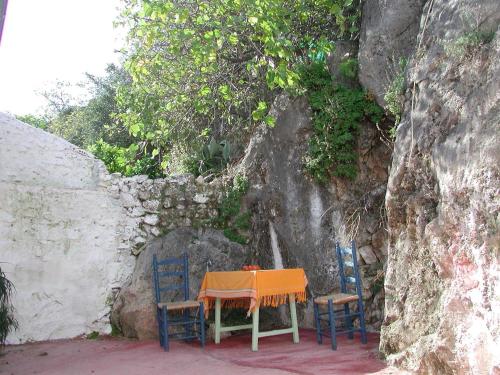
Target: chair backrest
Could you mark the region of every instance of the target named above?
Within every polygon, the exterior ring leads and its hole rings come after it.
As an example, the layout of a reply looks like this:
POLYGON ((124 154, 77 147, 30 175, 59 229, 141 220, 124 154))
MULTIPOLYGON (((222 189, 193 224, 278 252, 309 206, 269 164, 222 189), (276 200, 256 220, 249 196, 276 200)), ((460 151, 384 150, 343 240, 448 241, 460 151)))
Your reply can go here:
POLYGON ((341 247, 338 241, 336 243, 336 251, 339 269, 339 273, 341 286, 341 292, 344 293, 357 294, 360 299, 362 299, 362 289, 357 258, 355 241, 351 241, 351 247, 341 247))
POLYGON ((156 303, 166 302, 168 301, 162 301, 162 297, 163 293, 181 290, 183 294, 184 301, 189 299, 189 282, 188 257, 185 252, 181 257, 174 257, 158 260, 156 254, 153 255, 153 262, 152 266, 153 270, 153 281, 156 303))

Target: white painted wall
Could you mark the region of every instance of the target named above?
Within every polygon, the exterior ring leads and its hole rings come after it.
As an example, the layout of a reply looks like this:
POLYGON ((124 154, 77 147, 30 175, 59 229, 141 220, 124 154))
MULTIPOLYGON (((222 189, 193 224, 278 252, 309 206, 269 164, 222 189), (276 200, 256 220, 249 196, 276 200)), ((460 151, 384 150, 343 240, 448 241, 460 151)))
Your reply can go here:
POLYGON ((109 303, 113 287, 121 287, 132 272, 134 258, 130 254, 130 249, 123 245, 123 230, 121 226, 126 220, 125 213, 119 200, 106 191, 112 180, 102 163, 84 151, 59 138, 0 113, 0 266, 15 286, 16 292, 13 299, 19 329, 8 337, 9 343, 72 337, 93 331, 109 332, 109 303))

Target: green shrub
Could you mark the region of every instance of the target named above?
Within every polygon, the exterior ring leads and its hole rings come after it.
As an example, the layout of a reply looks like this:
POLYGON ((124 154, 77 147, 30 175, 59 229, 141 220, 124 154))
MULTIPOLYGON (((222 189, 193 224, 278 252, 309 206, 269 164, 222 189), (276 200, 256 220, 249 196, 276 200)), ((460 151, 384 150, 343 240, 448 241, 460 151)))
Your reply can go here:
POLYGON ((241 199, 246 193, 248 191, 249 185, 247 178, 241 175, 235 175, 232 186, 226 193, 218 209, 218 216, 212 222, 213 226, 223 229, 225 236, 232 241, 242 244, 246 244, 249 239, 239 232, 250 229, 250 223, 251 213, 248 211, 240 214, 241 208, 241 199))
POLYGON ((229 141, 223 140, 219 142, 212 138, 208 144, 204 145, 200 151, 194 156, 186 160, 185 165, 186 170, 196 176, 202 175, 204 176, 212 174, 219 174, 225 169, 232 159, 233 149, 231 144, 229 141))
POLYGON ((444 48, 446 53, 450 56, 459 59, 468 58, 472 56, 482 45, 490 43, 494 39, 495 31, 483 31, 476 28, 472 30, 465 33, 460 36, 455 40, 450 43, 446 44, 444 48))
MULTIPOLYGON (((301 84, 305 88, 313 114, 313 134, 309 141, 309 149, 305 161, 305 168, 318 182, 326 182, 330 176, 346 177, 352 179, 356 177, 357 172, 356 163, 358 158, 354 147, 360 121, 366 118, 375 123, 379 122, 383 115, 383 110, 360 89, 350 89, 333 82, 324 62, 314 62, 300 67, 301 84)), ((352 62, 346 65, 351 66, 352 62)))
POLYGON ((90 340, 96 340, 99 336, 99 332, 95 331, 93 331, 87 335, 86 338, 90 340))
MULTIPOLYGON (((122 8, 121 23, 128 29, 128 46, 124 50, 126 68, 132 79, 118 91, 119 112, 117 117, 138 138, 163 150, 161 157, 169 156, 169 162, 172 167, 182 166, 185 157, 197 153, 202 135, 208 129, 210 133, 233 143, 246 141, 261 121, 273 127, 276 120, 268 113, 275 96, 284 90, 296 90, 299 78, 295 68, 298 63, 308 59, 323 60, 337 39, 354 39, 358 35, 361 9, 361 0, 312 0, 264 1, 260 0, 238 1, 217 0, 205 1, 167 1, 135 0, 122 8)), ((194 163, 194 168, 200 168, 199 164, 194 163)))
POLYGON ((388 88, 384 96, 384 99, 386 103, 386 108, 387 112, 393 116, 395 120, 395 124, 393 128, 391 128, 390 133, 393 138, 395 135, 395 130, 401 119, 402 111, 403 111, 405 86, 405 72, 407 64, 407 59, 401 58, 399 61, 398 67, 396 75, 391 83, 388 88))
POLYGON ((151 178, 155 178, 163 176, 163 173, 157 159, 148 153, 140 153, 138 144, 133 144, 128 147, 122 147, 109 144, 102 140, 100 140, 93 145, 89 147, 89 151, 96 157, 102 160, 110 173, 118 172, 125 176, 142 175, 147 175, 151 178))
POLYGON ((345 77, 349 78, 354 79, 357 77, 358 71, 358 64, 357 59, 353 58, 349 58, 340 63, 339 68, 340 73, 345 77))

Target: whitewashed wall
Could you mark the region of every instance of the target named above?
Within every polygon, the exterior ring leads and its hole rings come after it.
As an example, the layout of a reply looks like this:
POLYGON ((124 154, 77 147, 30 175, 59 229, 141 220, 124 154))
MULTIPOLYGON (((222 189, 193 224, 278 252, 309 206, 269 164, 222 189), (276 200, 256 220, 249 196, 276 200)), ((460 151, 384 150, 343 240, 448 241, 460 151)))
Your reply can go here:
POLYGON ((93 331, 109 332, 109 306, 113 289, 122 286, 132 271, 134 260, 124 234, 124 224, 128 220, 119 199, 107 191, 112 179, 101 162, 82 150, 59 138, 0 113, 0 266, 15 286, 16 291, 13 298, 19 329, 8 337, 9 343, 72 337, 93 331))

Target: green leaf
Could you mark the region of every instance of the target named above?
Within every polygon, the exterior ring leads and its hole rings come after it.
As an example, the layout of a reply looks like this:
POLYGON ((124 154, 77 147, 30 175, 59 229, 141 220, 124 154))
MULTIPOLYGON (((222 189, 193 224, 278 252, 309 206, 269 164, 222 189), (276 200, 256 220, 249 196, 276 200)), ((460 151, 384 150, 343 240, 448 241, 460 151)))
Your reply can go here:
POLYGON ((257 121, 261 120, 264 116, 267 110, 267 105, 265 102, 259 101, 256 109, 252 112, 252 116, 253 120, 257 121))
POLYGON ((232 33, 229 37, 228 39, 230 44, 233 45, 233 46, 238 44, 239 39, 237 35, 238 34, 232 33))
POLYGON ((250 18, 249 16, 248 21, 252 26, 257 24, 258 20, 258 18, 253 16, 251 17, 250 18))
POLYGON ((211 89, 208 87, 206 86, 202 88, 199 91, 199 95, 203 97, 203 96, 207 96, 211 93, 211 89))
POLYGON ((219 87, 219 92, 220 92, 222 97, 226 100, 230 100, 231 99, 230 90, 228 85, 223 85, 219 87))
POLYGON ((265 116, 264 121, 269 127, 274 128, 276 124, 276 118, 270 115, 266 115, 268 116, 265 116))
POLYGON ((133 123, 129 128, 130 133, 135 137, 137 137, 141 129, 141 127, 139 123, 133 123))

